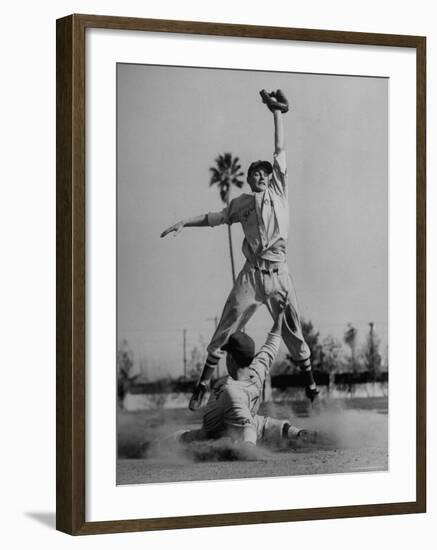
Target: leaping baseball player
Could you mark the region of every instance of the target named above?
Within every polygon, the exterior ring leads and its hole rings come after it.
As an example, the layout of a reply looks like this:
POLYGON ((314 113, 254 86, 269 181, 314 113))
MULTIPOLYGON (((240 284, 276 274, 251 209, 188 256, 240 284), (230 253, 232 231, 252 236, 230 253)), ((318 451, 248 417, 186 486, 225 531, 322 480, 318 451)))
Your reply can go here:
POLYGON ((213 374, 224 352, 224 348, 232 334, 241 331, 260 305, 265 304, 274 320, 278 315, 281 294, 287 294, 287 300, 281 334, 294 364, 298 365, 305 375, 305 394, 312 403, 319 393, 312 372, 310 350, 303 337, 295 290, 290 276, 286 259, 289 219, 287 171, 284 144, 283 114, 290 110, 287 99, 281 90, 268 93, 264 89, 260 93, 263 102, 273 114, 274 124, 274 147, 273 164, 265 160, 258 160, 250 164, 247 174, 247 180, 252 193, 244 193, 234 199, 222 211, 209 213, 178 222, 164 231, 161 238, 173 232, 176 237, 184 227, 213 227, 223 224, 241 223, 245 236, 242 249, 246 262, 238 276, 225 304, 219 323, 207 348, 207 359, 189 402, 189 409, 196 410, 201 406, 213 374))

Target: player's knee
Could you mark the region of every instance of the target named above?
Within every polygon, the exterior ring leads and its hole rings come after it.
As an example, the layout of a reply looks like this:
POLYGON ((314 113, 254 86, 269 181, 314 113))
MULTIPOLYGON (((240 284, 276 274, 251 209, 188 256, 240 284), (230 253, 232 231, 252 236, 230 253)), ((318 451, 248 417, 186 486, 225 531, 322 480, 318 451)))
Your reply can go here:
POLYGON ((293 363, 303 371, 306 371, 311 369, 311 359, 309 358, 301 360, 294 360, 293 358, 293 363))

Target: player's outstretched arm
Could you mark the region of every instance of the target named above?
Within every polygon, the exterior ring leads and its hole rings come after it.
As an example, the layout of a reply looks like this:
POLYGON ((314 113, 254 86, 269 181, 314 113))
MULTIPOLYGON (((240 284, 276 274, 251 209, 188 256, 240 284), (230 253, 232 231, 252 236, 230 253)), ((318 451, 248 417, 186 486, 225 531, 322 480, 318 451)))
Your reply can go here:
POLYGON ((171 226, 162 232, 160 236, 161 238, 173 232, 175 237, 181 232, 184 227, 201 227, 208 226, 208 216, 205 214, 199 216, 193 217, 186 220, 182 220, 171 226))

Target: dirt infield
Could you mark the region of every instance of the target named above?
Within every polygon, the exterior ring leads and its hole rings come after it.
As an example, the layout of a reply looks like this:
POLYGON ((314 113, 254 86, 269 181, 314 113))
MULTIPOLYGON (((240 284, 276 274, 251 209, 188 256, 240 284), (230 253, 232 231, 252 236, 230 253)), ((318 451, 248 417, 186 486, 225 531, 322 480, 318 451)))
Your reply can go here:
POLYGON ((197 444, 183 446, 170 439, 169 444, 159 445, 154 444, 181 428, 197 428, 201 421, 201 413, 192 413, 184 409, 131 412, 119 412, 117 420, 118 442, 117 485, 202 480, 229 479, 374 471, 384 471, 388 469, 388 407, 386 398, 366 398, 328 401, 319 411, 309 410, 306 403, 299 402, 264 405, 262 413, 281 418, 291 418, 293 423, 300 427, 317 430, 325 436, 323 442, 277 449, 258 447, 248 456, 236 451, 235 446, 226 441, 197 444))

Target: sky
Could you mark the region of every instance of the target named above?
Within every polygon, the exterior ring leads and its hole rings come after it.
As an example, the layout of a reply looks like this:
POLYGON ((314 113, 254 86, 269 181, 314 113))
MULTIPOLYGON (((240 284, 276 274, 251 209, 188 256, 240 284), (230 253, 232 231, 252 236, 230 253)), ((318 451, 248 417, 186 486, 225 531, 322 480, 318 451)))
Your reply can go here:
MULTIPOLYGON (((341 338, 349 321, 357 327, 362 342, 372 321, 381 340, 384 354, 387 342, 388 322, 388 79, 379 78, 120 64, 117 65, 117 317, 119 345, 125 338, 144 373, 151 377, 183 374, 183 332, 186 328, 188 355, 193 346, 207 344, 232 285, 226 226, 211 228, 185 228, 178 237, 159 238, 162 230, 181 219, 223 209, 217 188, 209 187, 209 170, 219 153, 229 152, 240 159, 244 173, 252 160, 273 158, 273 116, 261 102, 259 89, 282 89, 289 99, 291 109, 284 117, 289 188, 290 220, 288 262, 297 292, 302 317, 311 320, 322 337, 329 334, 341 338)), ((263 307, 246 326, 260 347, 273 321, 263 307)), ((232 230, 237 271, 243 266, 241 226, 234 224, 232 230)), ((246 183, 241 190, 234 188, 231 197, 250 191, 246 183)))

